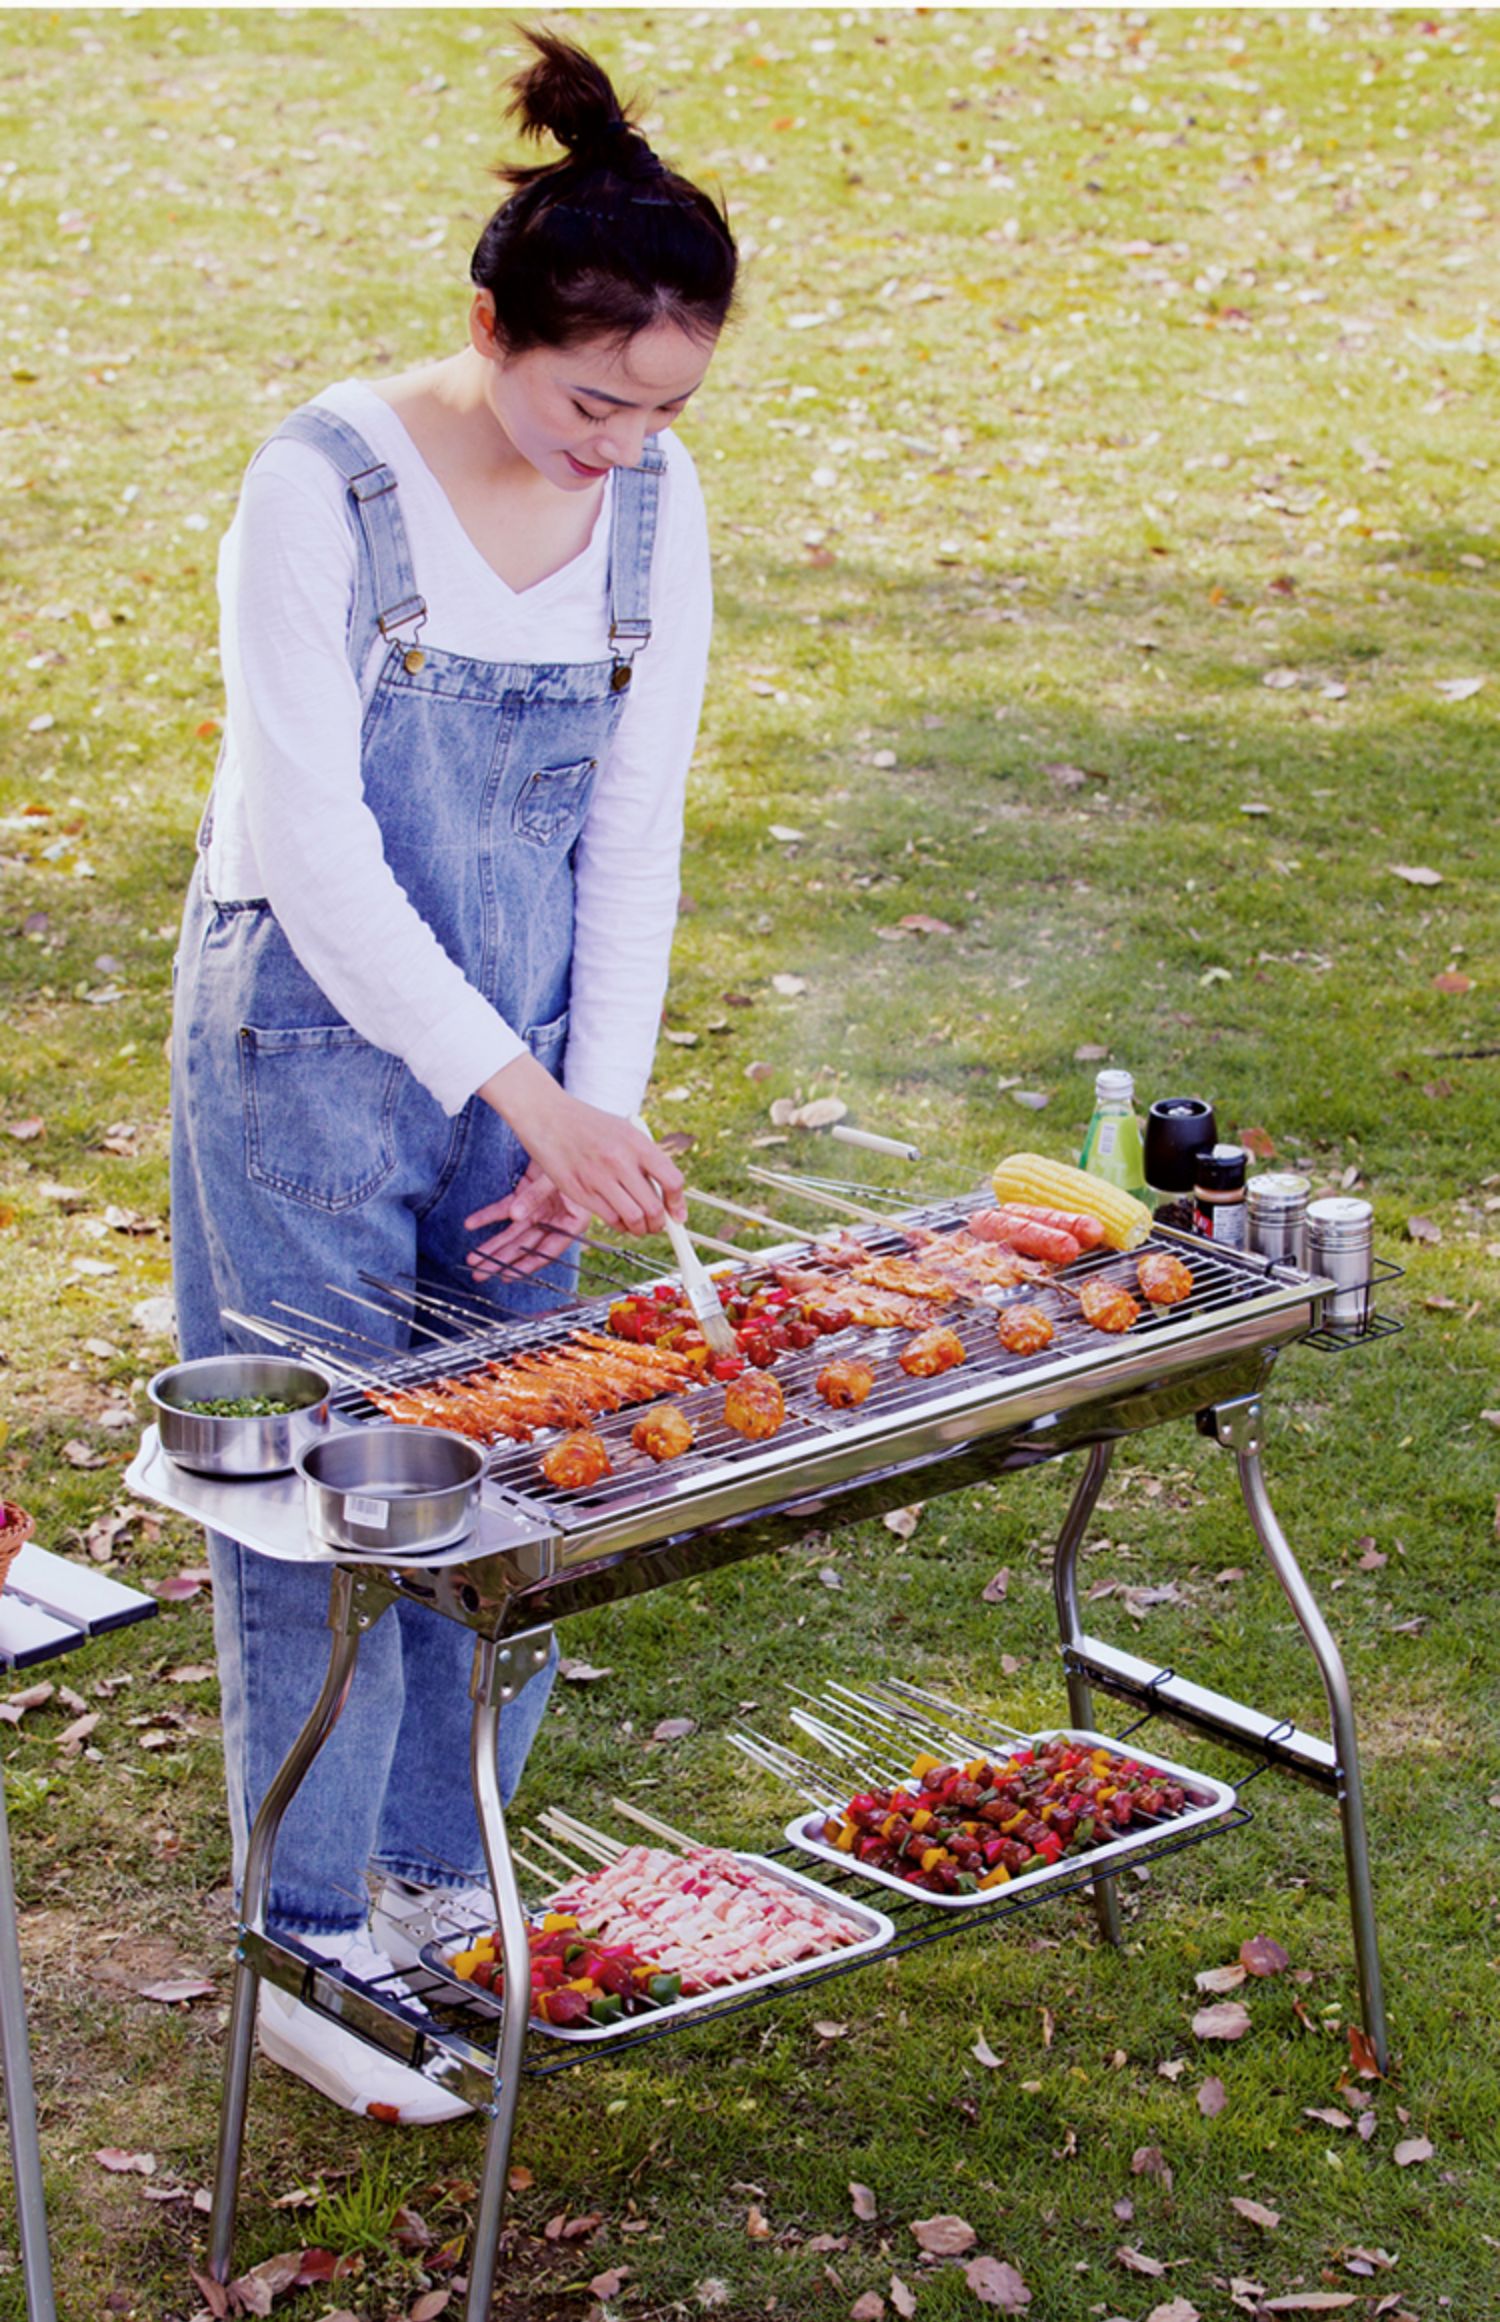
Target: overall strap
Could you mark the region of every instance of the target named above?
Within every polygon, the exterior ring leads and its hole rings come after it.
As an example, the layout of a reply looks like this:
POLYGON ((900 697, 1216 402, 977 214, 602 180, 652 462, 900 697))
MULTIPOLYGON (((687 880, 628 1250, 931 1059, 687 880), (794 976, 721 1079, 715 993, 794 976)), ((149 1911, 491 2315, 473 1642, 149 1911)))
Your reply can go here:
POLYGON ((346 482, 351 520, 364 553, 357 561, 356 593, 349 626, 349 656, 356 678, 362 674, 375 634, 387 639, 409 625, 412 643, 427 617, 427 605, 417 589, 406 529, 399 508, 396 474, 352 426, 325 409, 309 405, 290 414, 276 436, 304 443, 326 457, 346 482))
POLYGON ((609 641, 613 665, 610 685, 616 693, 630 686, 634 655, 648 643, 651 633, 649 614, 650 577, 664 455, 657 441, 647 441, 639 467, 616 470, 613 479, 613 504, 609 550, 609 641))

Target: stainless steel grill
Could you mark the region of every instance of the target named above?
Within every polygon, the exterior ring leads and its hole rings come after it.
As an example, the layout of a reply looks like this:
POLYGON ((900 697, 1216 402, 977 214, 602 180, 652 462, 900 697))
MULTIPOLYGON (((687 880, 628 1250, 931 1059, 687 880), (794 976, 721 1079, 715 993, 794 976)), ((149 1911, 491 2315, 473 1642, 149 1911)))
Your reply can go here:
MULTIPOLYGON (((330 1662, 320 1699, 263 1804, 251 1838, 221 2123, 210 2263, 215 2279, 228 2279, 258 1981, 267 1976, 442 2081, 457 2076, 491 2115, 475 2220, 466 2322, 488 2314, 527 2021, 524 2010, 504 2016, 493 2056, 368 1986, 355 1986, 265 1927, 271 1856, 282 1814, 341 1712, 364 1629, 402 1594, 476 1631, 472 1770, 510 1990, 526 1988, 530 1953, 494 1765, 499 1713, 545 1663, 557 1619, 834 1526, 1079 1450, 1086 1456, 1056 1547, 1052 1578, 1072 1726, 1095 1731, 1092 1687, 1110 1692, 1334 1791, 1339 1802, 1363 2020, 1383 2071, 1388 2053, 1353 1712, 1341 1657, 1269 1504, 1262 1469, 1261 1391, 1283 1346, 1316 1335, 1327 1282, 1159 1228, 1151 1243, 1187 1260, 1194 1292, 1178 1307, 1144 1311, 1128 1334, 1112 1337, 1084 1324, 1055 1287, 1017 1292, 1048 1305, 1056 1336, 1040 1355, 1019 1358, 1002 1349, 986 1306, 946 1310, 967 1351, 964 1365, 930 1380, 910 1379, 893 1361, 904 1335, 857 1329, 777 1362, 788 1417, 773 1440, 751 1444, 723 1427, 716 1387, 682 1396, 698 1432, 691 1452, 659 1468, 633 1451, 629 1434, 640 1405, 597 1421, 616 1472, 589 1490, 554 1491, 537 1469, 542 1443, 503 1446, 490 1457, 475 1535, 456 1546, 401 1563, 310 1548, 296 1479, 227 1486, 172 1470, 150 1435, 129 1477, 137 1489, 275 1556, 333 1562, 330 1662), (1332 1741, 1211 1691, 1084 1633, 1077 1558, 1119 1439, 1171 1419, 1190 1420, 1236 1456, 1246 1512, 1318 1662, 1330 1708, 1332 1741), (836 1353, 876 1357, 877 1386, 857 1410, 833 1411, 815 1393, 816 1371, 836 1353)), ((419 1346, 393 1355, 381 1341, 304 1317, 269 1333, 353 1375, 335 1400, 336 1421, 353 1428, 378 1415, 363 1388, 416 1386, 605 1327, 609 1300, 585 1301, 549 1317, 471 1328, 471 1306, 407 1297, 419 1346)), ((977 1195, 862 1228, 857 1238, 874 1252, 901 1252, 909 1227, 951 1231, 985 1201, 977 1195)), ((1100 1251, 1066 1270, 1072 1286, 1101 1273, 1134 1287, 1135 1261, 1100 1251)), ((1081 1864, 1104 1933, 1119 1939, 1117 1904, 1100 1871, 1081 1864)), ((790 1244, 750 1263, 795 1262, 790 1244)))

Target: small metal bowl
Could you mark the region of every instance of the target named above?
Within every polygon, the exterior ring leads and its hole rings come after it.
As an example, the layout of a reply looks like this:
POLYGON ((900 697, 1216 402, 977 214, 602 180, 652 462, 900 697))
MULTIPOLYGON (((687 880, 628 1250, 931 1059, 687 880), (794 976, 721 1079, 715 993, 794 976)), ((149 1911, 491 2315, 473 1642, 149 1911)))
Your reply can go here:
POLYGON ((360 1427, 308 1446, 295 1462, 304 1479, 308 1525, 314 1536, 334 1548, 397 1558, 449 1546, 465 1538, 475 1528, 485 1453, 477 1444, 455 1433, 416 1426, 391 1424, 360 1427))
POLYGON ((176 1463, 196 1472, 225 1479, 266 1477, 294 1467, 299 1452, 327 1427, 327 1401, 333 1382, 313 1365, 285 1357, 232 1354, 182 1363, 159 1372, 147 1386, 162 1448, 176 1463), (288 1412, 262 1416, 219 1416, 185 1408, 191 1403, 261 1396, 294 1405, 288 1412))

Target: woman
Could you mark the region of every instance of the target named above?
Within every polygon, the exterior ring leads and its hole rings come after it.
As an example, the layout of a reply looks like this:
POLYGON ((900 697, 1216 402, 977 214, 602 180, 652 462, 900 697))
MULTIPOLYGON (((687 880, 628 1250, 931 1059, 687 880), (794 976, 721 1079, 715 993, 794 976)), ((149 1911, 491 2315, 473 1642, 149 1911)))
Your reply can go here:
MULTIPOLYGON (((197 1357, 241 1343, 220 1310, 264 1313, 278 1300, 380 1331, 327 1294, 363 1269, 388 1279, 488 1279, 511 1312, 554 1302, 571 1240, 592 1213, 630 1234, 653 1231, 684 1203, 680 1173, 631 1122, 651 1067, 677 897, 682 795, 701 700, 711 606, 703 507, 689 455, 664 433, 702 381, 733 300, 737 254, 721 209, 656 158, 593 61, 561 40, 536 33, 511 106, 527 136, 557 138, 562 160, 503 173, 511 189, 474 251, 468 344, 457 354, 396 378, 336 385, 289 419, 253 461, 220 562, 227 728, 179 949, 174 1052, 173 1235, 181 1349, 197 1357)), ((484 1876, 467 1768, 469 1638, 462 1628, 403 1601, 370 1630, 346 1711, 281 1826, 270 1917, 366 1979, 410 1959, 402 1921, 484 1876), (373 1878, 384 1954, 367 1923, 373 1878)), ((315 1697, 327 1659, 327 1576, 210 1538, 236 1881, 255 1809, 315 1697)), ((350 2108, 430 2121, 463 2106, 276 1990, 262 1987, 261 2048, 350 2108)), ((547 1697, 537 1679, 501 1720, 501 1792, 513 1792, 547 1697)))

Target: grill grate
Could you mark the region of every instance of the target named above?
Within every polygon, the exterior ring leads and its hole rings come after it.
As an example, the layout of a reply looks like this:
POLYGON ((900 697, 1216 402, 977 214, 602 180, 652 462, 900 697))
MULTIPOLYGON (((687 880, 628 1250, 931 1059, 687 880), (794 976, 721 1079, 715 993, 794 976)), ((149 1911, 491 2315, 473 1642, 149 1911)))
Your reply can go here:
MULTIPOLYGON (((1296 1304, 1296 1294, 1269 1280, 1263 1264, 1181 1235, 1157 1231, 1144 1246, 1185 1257, 1195 1278, 1191 1296, 1176 1307, 1143 1309, 1130 1333, 1113 1336, 1086 1325, 1064 1287, 1029 1282, 975 1304, 954 1299, 942 1312, 967 1350, 964 1364, 928 1380, 908 1378, 895 1359, 913 1332, 856 1326, 779 1357, 775 1371, 786 1401, 786 1420, 770 1441, 750 1443, 723 1424, 723 1387, 710 1383, 673 1395, 696 1430, 691 1451, 659 1466, 631 1444, 632 1427, 650 1403, 634 1404, 592 1422, 611 1459, 612 1474, 585 1489, 557 1490, 540 1473, 538 1460, 556 1434, 539 1432, 530 1443, 497 1442, 487 1469, 487 1490, 560 1535, 600 1529, 650 1510, 670 1532, 674 1502, 688 1503, 709 1482, 795 1470, 807 1457, 851 1438, 869 1446, 869 1464, 878 1464, 881 1439, 932 1413, 989 1412, 1018 1390, 1029 1392, 1081 1371, 1097 1377, 1101 1395, 1122 1357, 1150 1372, 1155 1349, 1165 1365, 1183 1340, 1258 1303, 1296 1304), (1054 1324, 1054 1341, 1039 1354, 1021 1357, 1002 1348, 995 1327, 999 1307, 1024 1301, 1040 1304, 1054 1324), (826 1362, 850 1354, 869 1362, 877 1381, 863 1405, 835 1411, 816 1393, 815 1380, 826 1362)), ((369 1366, 367 1376, 388 1387, 416 1387, 444 1377, 462 1378, 518 1353, 566 1346, 575 1329, 605 1330, 611 1298, 605 1297, 558 1312, 429 1341, 369 1366)), ((908 1229, 952 1232, 988 1200, 977 1195, 909 1212, 887 1226, 865 1225, 852 1235, 874 1256, 906 1254, 908 1229)), ((1059 1278, 1075 1291, 1092 1278, 1108 1279, 1136 1292, 1137 1253, 1089 1252, 1059 1278)), ((360 1388, 349 1386, 334 1397, 335 1410, 356 1424, 381 1416, 360 1388)), ((815 1257, 815 1242, 745 1267, 749 1279, 815 1257)))

